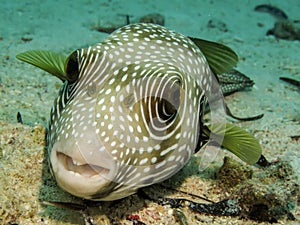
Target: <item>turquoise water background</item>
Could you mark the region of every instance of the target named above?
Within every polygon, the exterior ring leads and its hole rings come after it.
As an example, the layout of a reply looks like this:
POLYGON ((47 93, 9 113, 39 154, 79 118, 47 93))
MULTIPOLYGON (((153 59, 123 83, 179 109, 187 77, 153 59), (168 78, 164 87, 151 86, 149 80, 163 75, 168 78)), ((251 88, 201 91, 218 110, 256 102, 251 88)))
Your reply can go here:
POLYGON ((300 145, 299 140, 290 137, 300 135, 300 104, 298 88, 279 80, 281 76, 300 80, 300 41, 295 41, 278 39, 273 36, 266 36, 267 31, 274 26, 275 18, 266 13, 254 12, 254 6, 261 4, 272 4, 284 10, 291 20, 300 20, 300 0, 276 1, 246 0, 242 1, 230 0, 221 1, 207 0, 178 0, 170 1, 156 0, 150 1, 142 0, 112 1, 72 0, 40 1, 36 0, 26 1, 8 1, 2 0, 0 8, 0 64, 0 120, 2 125, 0 129, 1 141, 1 150, 7 144, 3 137, 11 134, 6 134, 2 131, 9 126, 14 126, 17 122, 17 112, 21 113, 24 125, 32 127, 38 124, 47 126, 50 110, 61 84, 60 80, 32 66, 19 61, 15 57, 18 53, 29 50, 40 49, 55 51, 68 54, 77 49, 98 43, 108 35, 95 30, 95 27, 121 26, 127 24, 125 15, 129 15, 131 22, 137 22, 141 16, 151 13, 161 13, 165 18, 165 26, 188 36, 197 37, 226 44, 236 51, 240 60, 237 66, 239 70, 254 80, 255 85, 252 89, 229 96, 226 101, 233 112, 237 115, 244 117, 264 113, 265 117, 257 121, 241 123, 232 121, 255 135, 259 140, 263 148, 263 152, 270 160, 285 159, 291 162, 297 174, 300 170, 300 145), (209 25, 211 20, 214 26, 209 25))

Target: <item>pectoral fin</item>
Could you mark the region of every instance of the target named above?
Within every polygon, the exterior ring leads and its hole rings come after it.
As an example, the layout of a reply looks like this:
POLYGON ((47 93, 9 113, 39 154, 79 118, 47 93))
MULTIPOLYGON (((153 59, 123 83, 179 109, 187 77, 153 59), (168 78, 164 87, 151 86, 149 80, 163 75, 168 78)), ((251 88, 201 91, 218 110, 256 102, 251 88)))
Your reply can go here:
MULTIPOLYGON (((262 149, 257 139, 253 135, 239 127, 229 123, 226 123, 226 126, 222 125, 218 126, 219 125, 214 124, 214 130, 213 128, 214 135, 218 136, 223 135, 223 139, 222 143, 219 143, 220 145, 228 150, 245 162, 252 165, 256 163, 260 158, 262 154, 262 149)), ((211 135, 207 132, 211 132, 210 127, 206 127, 209 129, 205 129, 207 133, 206 135, 211 135)))
POLYGON ((64 82, 66 79, 66 75, 64 69, 64 64, 67 58, 65 55, 58 53, 42 50, 33 50, 31 51, 27 51, 16 55, 16 58, 22 61, 26 62, 35 66, 57 77, 64 82))

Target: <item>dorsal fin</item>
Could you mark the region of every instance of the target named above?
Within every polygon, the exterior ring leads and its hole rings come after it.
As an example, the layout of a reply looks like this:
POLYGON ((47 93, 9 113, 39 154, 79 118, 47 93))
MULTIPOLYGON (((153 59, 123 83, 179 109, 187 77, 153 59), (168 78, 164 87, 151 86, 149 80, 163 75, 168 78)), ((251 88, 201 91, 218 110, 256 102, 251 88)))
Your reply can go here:
POLYGON ((219 74, 230 71, 234 67, 235 67, 238 61, 238 57, 236 53, 230 48, 222 44, 197 38, 193 38, 189 37, 199 48, 202 52, 206 58, 211 69, 215 74, 219 74))

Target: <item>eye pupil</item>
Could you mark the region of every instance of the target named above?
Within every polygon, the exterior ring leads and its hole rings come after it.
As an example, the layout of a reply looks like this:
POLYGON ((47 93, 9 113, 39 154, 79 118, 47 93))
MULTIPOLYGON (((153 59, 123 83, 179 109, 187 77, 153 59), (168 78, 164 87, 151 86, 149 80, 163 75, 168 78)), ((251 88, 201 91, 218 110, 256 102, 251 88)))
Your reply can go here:
POLYGON ((177 112, 179 108, 180 104, 180 90, 177 86, 176 88, 170 91, 169 96, 167 99, 163 99, 162 101, 162 105, 161 116, 163 118, 171 121, 176 118, 177 112))
POLYGON ((78 54, 77 51, 75 51, 67 58, 65 66, 65 71, 67 76, 67 80, 71 83, 75 82, 78 79, 79 73, 78 54))

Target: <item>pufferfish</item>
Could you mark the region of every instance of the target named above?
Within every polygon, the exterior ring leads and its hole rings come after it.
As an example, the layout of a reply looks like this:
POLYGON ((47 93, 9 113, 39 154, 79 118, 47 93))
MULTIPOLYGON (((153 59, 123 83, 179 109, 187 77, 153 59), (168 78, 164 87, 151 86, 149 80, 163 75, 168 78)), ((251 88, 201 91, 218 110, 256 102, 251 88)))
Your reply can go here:
POLYGON ((106 201, 120 199, 135 193, 138 189, 165 180, 180 170, 188 161, 199 145, 202 128, 202 118, 205 105, 211 96, 216 99, 217 82, 214 73, 230 68, 236 63, 235 54, 226 57, 228 50, 225 46, 207 41, 191 38, 158 25, 152 24, 140 23, 125 26, 117 30, 101 42, 93 46, 76 50, 65 60, 64 69, 64 74, 59 76, 64 82, 52 107, 48 135, 48 149, 52 171, 59 186, 73 195, 87 199, 106 201), (206 46, 211 46, 217 50, 213 53, 209 53, 206 46), (213 65, 207 61, 212 59, 219 62, 213 65))

